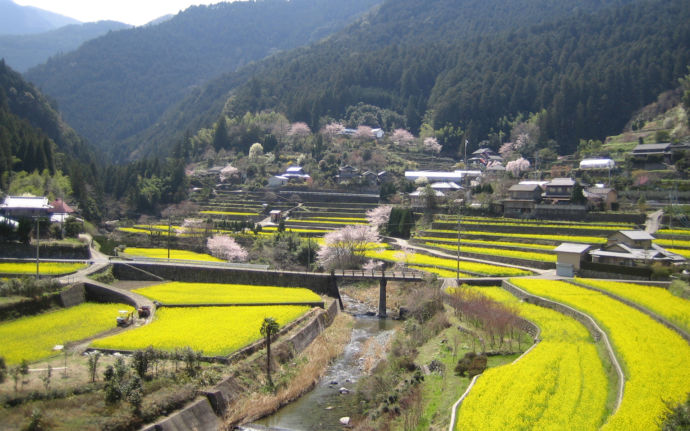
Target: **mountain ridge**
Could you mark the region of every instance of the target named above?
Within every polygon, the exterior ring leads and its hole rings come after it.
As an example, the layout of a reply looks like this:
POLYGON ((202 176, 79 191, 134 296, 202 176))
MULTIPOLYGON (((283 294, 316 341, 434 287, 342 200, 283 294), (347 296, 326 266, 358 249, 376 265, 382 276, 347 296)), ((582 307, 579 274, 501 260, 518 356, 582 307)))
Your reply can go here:
POLYGON ((13 34, 28 34, 44 32, 58 28, 66 25, 81 23, 73 18, 62 15, 31 6, 22 6, 17 4, 10 0, 0 0, 0 35, 13 34))
POLYGON ((111 148, 113 144, 135 135, 157 121, 161 113, 195 89, 216 76, 278 52, 318 40, 347 23, 379 0, 291 0, 271 0, 260 2, 237 2, 191 7, 172 18, 157 25, 140 27, 112 33, 84 44, 76 51, 52 58, 45 64, 29 70, 25 75, 59 103, 66 120, 86 138, 101 148, 111 148))

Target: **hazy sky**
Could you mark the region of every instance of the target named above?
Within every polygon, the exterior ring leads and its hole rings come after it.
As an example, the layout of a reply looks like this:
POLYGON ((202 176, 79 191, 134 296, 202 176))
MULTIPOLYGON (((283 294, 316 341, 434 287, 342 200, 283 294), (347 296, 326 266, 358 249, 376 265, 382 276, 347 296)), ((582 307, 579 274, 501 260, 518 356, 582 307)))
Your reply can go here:
POLYGON ((219 3, 222 0, 12 0, 17 4, 25 6, 29 5, 71 17, 83 22, 89 22, 103 20, 113 20, 135 25, 142 25, 165 14, 176 14, 192 5, 219 3))

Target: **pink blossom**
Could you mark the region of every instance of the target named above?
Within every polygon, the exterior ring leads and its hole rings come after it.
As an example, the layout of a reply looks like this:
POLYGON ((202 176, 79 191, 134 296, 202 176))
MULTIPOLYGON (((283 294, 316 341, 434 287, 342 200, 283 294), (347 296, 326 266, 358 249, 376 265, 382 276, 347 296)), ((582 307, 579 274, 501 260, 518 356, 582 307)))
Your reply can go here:
POLYGON ((393 143, 399 146, 407 146, 411 145, 414 141, 414 137, 411 133, 404 129, 395 129, 392 135, 391 139, 393 143))
POLYGON ((247 260, 247 251, 242 248, 232 237, 225 235, 215 235, 207 240, 207 246, 213 256, 231 261, 241 262, 247 260))
POLYGON ((366 212, 366 217, 370 225, 377 230, 383 225, 388 223, 392 207, 391 205, 383 205, 370 210, 366 212))
POLYGON ((438 142, 437 138, 433 137, 428 137, 424 139, 423 143, 425 150, 429 151, 429 152, 437 154, 441 151, 442 147, 438 142))
POLYGON ((519 177, 521 173, 529 170, 530 166, 530 162, 522 157, 516 160, 511 161, 506 164, 506 170, 511 173, 515 178, 519 177))
POLYGON ((371 127, 363 125, 361 125, 357 127, 357 128, 354 136, 359 139, 373 139, 374 135, 371 127))
POLYGON ((340 229, 327 233, 324 237, 324 243, 319 249, 317 253, 317 258, 319 262, 324 268, 331 269, 340 268, 344 269, 349 268, 355 268, 362 264, 365 260, 364 253, 371 244, 378 244, 380 240, 376 231, 370 225, 363 225, 353 226, 349 225, 340 229))
POLYGON ((326 136, 330 138, 332 138, 342 133, 345 129, 344 125, 340 123, 330 123, 323 127, 322 133, 326 136))
POLYGON ((311 134, 311 130, 307 124, 303 122, 296 122, 291 125, 290 129, 287 134, 289 136, 296 136, 303 137, 307 136, 311 134))

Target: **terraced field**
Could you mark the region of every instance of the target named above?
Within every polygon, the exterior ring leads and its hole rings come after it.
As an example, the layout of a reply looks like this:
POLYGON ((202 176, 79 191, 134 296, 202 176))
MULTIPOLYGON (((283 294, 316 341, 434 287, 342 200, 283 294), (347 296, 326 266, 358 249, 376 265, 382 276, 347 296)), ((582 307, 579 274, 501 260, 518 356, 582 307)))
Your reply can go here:
POLYGON ((517 362, 488 370, 481 376, 462 404, 456 426, 456 430, 596 430, 605 421, 608 390, 608 381, 603 365, 591 336, 584 326, 572 318, 551 310, 523 302, 498 287, 473 288, 473 290, 516 309, 520 316, 533 322, 541 328, 541 342, 517 362))
MULTIPOLYGON (((121 252, 126 256, 133 257, 140 257, 160 259, 168 259, 168 249, 152 248, 144 248, 128 247, 121 252)), ((202 261, 209 262, 224 262, 226 261, 207 254, 198 253, 185 250, 170 249, 170 259, 177 260, 202 261)))
POLYGON ((150 324, 115 335, 94 341, 91 347, 121 350, 137 350, 152 346, 156 349, 170 351, 187 346, 208 356, 222 356, 227 355, 259 339, 261 325, 265 317, 273 317, 281 327, 298 318, 308 311, 311 307, 301 306, 281 306, 243 307, 229 309, 224 307, 172 308, 163 308, 157 311, 155 320, 150 324))
POLYGON ((576 308, 588 314, 598 321, 610 336, 615 350, 622 360, 626 377, 624 396, 620 407, 607 421, 601 430, 652 430, 659 429, 658 419, 665 408, 664 401, 679 402, 685 398, 690 380, 690 368, 686 367, 690 359, 690 346, 676 333, 650 318, 645 314, 606 296, 606 295, 563 282, 531 279, 514 279, 510 281, 533 294, 549 298, 576 308))
POLYGON ((24 317, 16 320, 0 323, 0 337, 2 344, 0 351, 0 356, 4 356, 9 365, 18 364, 24 359, 31 362, 50 357, 59 353, 52 350, 54 346, 84 339, 115 328, 115 320, 120 310, 132 311, 131 307, 121 304, 106 304, 86 303, 67 309, 63 309, 34 316, 24 317))
POLYGON ((690 334, 690 301, 676 296, 664 288, 633 283, 616 282, 612 281, 575 278, 577 282, 608 292, 637 304, 665 318, 690 334))
POLYGON ((134 292, 167 305, 180 304, 196 305, 201 304, 264 304, 322 302, 321 298, 309 289, 301 288, 292 288, 272 286, 262 286, 231 284, 197 283, 169 282, 133 290, 134 292))
MULTIPOLYGON (((401 251, 389 250, 369 250, 364 254, 369 258, 392 262, 403 262, 408 265, 412 265, 420 267, 426 267, 454 271, 457 267, 457 260, 431 256, 419 253, 402 256, 401 251)), ((487 276, 513 276, 530 275, 532 272, 516 268, 465 261, 460 261, 460 270, 465 272, 487 276)))
MULTIPOLYGON (((89 264, 82 263, 48 262, 44 261, 39 261, 39 273, 42 275, 63 275, 73 273, 82 269, 86 268, 89 264)), ((17 263, 7 262, 2 262, 0 265, 0 274, 5 274, 20 275, 25 274, 27 275, 36 274, 36 262, 21 262, 17 263)))

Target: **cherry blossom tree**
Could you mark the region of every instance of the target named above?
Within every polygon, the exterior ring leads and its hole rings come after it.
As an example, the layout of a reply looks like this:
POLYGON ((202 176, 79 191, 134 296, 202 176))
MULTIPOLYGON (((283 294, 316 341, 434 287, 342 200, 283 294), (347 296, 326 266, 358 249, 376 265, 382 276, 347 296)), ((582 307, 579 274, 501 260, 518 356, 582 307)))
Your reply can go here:
POLYGON ((231 165, 227 164, 220 172, 220 182, 224 182, 229 179, 235 178, 239 176, 239 170, 231 165))
POLYGON ((340 123, 330 123, 324 126, 322 130, 322 134, 328 139, 332 139, 336 136, 342 133, 345 129, 344 125, 340 123))
POLYGON ((287 134, 289 136, 301 137, 305 137, 311 134, 311 130, 307 124, 303 122, 296 122, 291 124, 290 128, 287 134))
POLYGON ((530 166, 530 162, 522 157, 516 160, 511 161, 506 164, 506 170, 511 173, 515 178, 519 177, 521 173, 529 170, 530 166))
POLYGON ((327 269, 348 269, 357 268, 365 262, 364 252, 374 244, 379 244, 380 240, 377 232, 372 226, 366 225, 361 225, 355 226, 349 225, 340 229, 327 233, 324 237, 324 242, 317 253, 317 259, 321 266, 327 269))
POLYGON ((387 224, 389 220, 392 207, 391 205, 382 205, 366 212, 366 217, 370 225, 378 231, 382 225, 387 224))
POLYGON ((247 251, 242 248, 235 240, 235 239, 227 235, 215 235, 207 240, 207 246, 213 256, 224 259, 230 262, 234 261, 239 262, 245 261, 247 258, 247 251))
POLYGON ((401 146, 407 146, 411 145, 414 141, 415 137, 411 133, 404 129, 395 129, 391 137, 392 142, 396 145, 401 146))
POLYGON ((433 137, 428 137, 424 139, 423 144, 425 150, 435 154, 441 153, 440 152, 442 148, 441 144, 439 144, 437 138, 433 137))
POLYGON ((354 136, 358 139, 365 140, 370 140, 374 138, 374 135, 371 127, 363 125, 361 125, 357 127, 357 128, 354 136))

